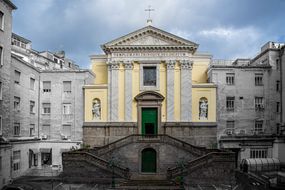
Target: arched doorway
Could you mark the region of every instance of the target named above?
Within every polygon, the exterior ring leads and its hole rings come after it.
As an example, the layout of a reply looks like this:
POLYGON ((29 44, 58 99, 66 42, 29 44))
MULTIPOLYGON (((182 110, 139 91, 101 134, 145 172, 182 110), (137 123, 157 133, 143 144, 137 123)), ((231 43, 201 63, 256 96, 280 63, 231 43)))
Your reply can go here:
POLYGON ((145 148, 147 149, 143 149, 141 155, 141 172, 150 173, 156 173, 157 168, 156 164, 157 158, 157 154, 155 150, 151 148, 145 148))

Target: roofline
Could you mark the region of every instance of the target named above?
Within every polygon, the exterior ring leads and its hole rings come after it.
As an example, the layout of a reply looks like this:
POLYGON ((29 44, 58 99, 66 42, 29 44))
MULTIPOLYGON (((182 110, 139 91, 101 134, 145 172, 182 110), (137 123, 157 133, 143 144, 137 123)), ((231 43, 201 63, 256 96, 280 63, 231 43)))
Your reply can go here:
POLYGON ((31 41, 13 32, 12 35, 12 39, 14 35, 16 38, 20 38, 21 39, 26 43, 31 43, 31 41))
POLYGON ((103 44, 102 46, 101 44, 101 48, 104 49, 104 46, 105 48, 107 44, 114 43, 116 41, 117 41, 122 38, 125 38, 130 35, 134 34, 147 28, 151 28, 152 29, 157 30, 162 33, 164 33, 180 40, 185 42, 194 44, 198 49, 199 44, 195 43, 191 41, 178 36, 170 33, 166 31, 160 29, 153 26, 150 26, 150 25, 139 29, 127 34, 117 38, 113 40, 103 44))
POLYGON ((14 10, 15 10, 18 8, 14 5, 16 4, 14 4, 9 0, 2 0, 7 4, 14 10))
POLYGON ((41 70, 35 67, 29 63, 20 58, 18 55, 11 53, 11 57, 24 64, 29 67, 33 69, 39 73, 41 72, 41 70))

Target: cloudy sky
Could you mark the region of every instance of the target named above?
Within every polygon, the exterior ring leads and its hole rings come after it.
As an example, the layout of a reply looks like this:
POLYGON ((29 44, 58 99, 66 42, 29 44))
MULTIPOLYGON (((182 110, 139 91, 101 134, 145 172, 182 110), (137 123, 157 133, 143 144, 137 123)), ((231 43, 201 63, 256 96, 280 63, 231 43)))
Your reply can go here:
POLYGON ((285 0, 11 0, 18 8, 13 15, 13 32, 33 41, 33 49, 40 51, 47 50, 52 51, 65 50, 68 57, 76 61, 82 68, 90 68, 89 55, 102 53, 100 45, 145 26, 148 13, 144 10, 150 5, 156 10, 152 12, 153 26, 154 26, 200 44, 199 51, 212 53, 215 59, 234 59, 238 57, 246 58, 255 56, 259 51, 261 46, 268 41, 272 41, 285 42, 285 0))

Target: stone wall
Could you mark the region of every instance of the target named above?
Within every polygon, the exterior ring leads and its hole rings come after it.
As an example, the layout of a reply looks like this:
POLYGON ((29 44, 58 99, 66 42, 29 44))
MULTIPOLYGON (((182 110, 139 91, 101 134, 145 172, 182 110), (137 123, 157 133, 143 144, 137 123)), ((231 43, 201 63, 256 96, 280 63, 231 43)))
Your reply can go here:
MULTIPOLYGON (((204 146, 208 148, 216 148, 217 143, 216 134, 217 126, 216 128, 216 123, 193 123, 189 122, 184 124, 179 122, 175 123, 164 123, 160 126, 161 130, 160 134, 166 134, 174 137, 184 141, 191 144, 199 146, 204 146)), ((85 122, 83 125, 83 143, 90 145, 92 147, 99 147, 110 143, 132 134, 140 134, 140 131, 138 130, 137 123, 117 122, 110 123, 106 122, 97 123, 95 122, 85 122)))

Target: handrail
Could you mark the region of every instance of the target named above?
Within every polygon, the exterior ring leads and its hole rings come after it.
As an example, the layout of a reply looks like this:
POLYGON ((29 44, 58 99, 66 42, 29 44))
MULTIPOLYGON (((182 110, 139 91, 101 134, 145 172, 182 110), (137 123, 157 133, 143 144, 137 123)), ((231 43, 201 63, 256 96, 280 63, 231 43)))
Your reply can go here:
POLYGON ((198 167, 203 166, 214 161, 220 160, 227 161, 231 160, 234 157, 228 157, 234 153, 229 152, 211 152, 207 154, 193 160, 188 161, 183 168, 180 166, 176 166, 167 170, 167 174, 168 178, 172 178, 182 174, 182 173, 187 172, 187 171, 196 169, 198 167))
POLYGON ((113 164, 113 166, 111 167, 109 162, 99 157, 84 151, 75 151, 73 152, 64 152, 63 155, 63 159, 66 161, 74 161, 83 160, 96 165, 102 168, 111 172, 112 172, 112 169, 114 169, 114 173, 124 178, 125 178, 129 179, 130 175, 129 170, 128 168, 124 168, 113 164), (68 154, 68 158, 67 160, 67 156, 68 154))
POLYGON ((193 145, 173 137, 165 134, 151 135, 147 135, 133 134, 120 139, 108 144, 101 147, 98 147, 96 150, 91 148, 89 152, 94 154, 101 155, 105 154, 115 148, 121 147, 126 145, 132 142, 139 142, 143 140, 145 141, 152 140, 156 140, 181 148, 188 151, 197 156, 200 156, 206 154, 210 152, 217 151, 217 150, 206 149, 205 147, 201 147, 193 145))

